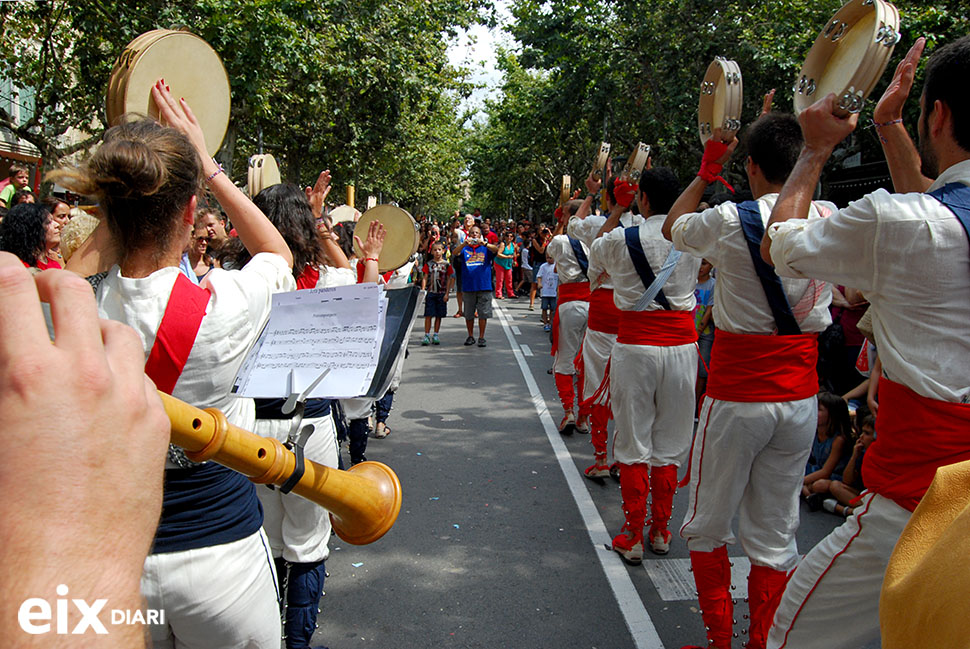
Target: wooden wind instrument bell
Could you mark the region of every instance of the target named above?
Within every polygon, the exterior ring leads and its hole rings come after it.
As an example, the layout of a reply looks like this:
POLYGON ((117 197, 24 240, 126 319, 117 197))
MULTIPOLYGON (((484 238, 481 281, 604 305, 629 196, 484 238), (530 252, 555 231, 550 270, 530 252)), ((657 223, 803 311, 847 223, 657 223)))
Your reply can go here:
MULTIPOLYGON (((402 501, 401 484, 393 470, 379 462, 368 461, 357 464, 346 472, 305 460, 305 473, 291 491, 329 510, 334 532, 345 542, 357 545, 369 544, 380 538, 392 527, 398 516, 402 501)), ((183 448, 188 458, 194 462, 213 461, 245 475, 255 483, 283 485, 296 469, 296 456, 276 439, 263 437, 228 423, 224 414, 216 409, 202 410, 164 393, 158 392, 172 425, 171 442, 183 448)))

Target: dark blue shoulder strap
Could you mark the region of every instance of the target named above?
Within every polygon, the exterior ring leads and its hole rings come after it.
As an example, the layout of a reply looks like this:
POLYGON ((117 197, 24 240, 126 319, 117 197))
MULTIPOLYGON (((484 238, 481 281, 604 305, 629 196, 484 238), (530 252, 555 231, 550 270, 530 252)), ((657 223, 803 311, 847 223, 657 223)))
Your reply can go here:
MULTIPOLYGON (((640 239, 639 226, 629 227, 624 229, 624 234, 627 247, 635 269, 638 274, 645 289, 648 289, 653 283, 655 279, 655 274, 651 268, 644 252, 640 239)), ((659 304, 666 310, 671 310, 669 303, 661 287, 654 299, 659 304)))
POLYGON ((571 237, 567 237, 575 256, 584 276, 588 277, 589 259, 581 243, 578 239, 571 237))
POLYGON ((796 335, 802 333, 794 316, 780 279, 770 265, 765 262, 761 255, 761 244, 764 233, 764 226, 759 208, 755 201, 746 201, 736 205, 742 229, 756 273, 761 283, 780 335, 796 335))
POLYGON ((970 238, 970 187, 958 182, 954 182, 928 193, 953 212, 970 238))

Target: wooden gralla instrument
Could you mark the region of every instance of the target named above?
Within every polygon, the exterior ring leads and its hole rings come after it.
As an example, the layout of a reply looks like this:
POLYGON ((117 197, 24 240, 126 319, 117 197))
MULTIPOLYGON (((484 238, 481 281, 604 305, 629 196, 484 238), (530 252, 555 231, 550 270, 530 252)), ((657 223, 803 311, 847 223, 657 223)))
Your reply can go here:
MULTIPOLYGON (((400 511, 402 500, 401 485, 395 473, 385 464, 370 461, 359 463, 346 472, 305 460, 305 473, 291 491, 329 510, 334 531, 345 542, 357 545, 369 544, 382 537, 393 525, 400 511)), ((255 483, 283 485, 296 468, 296 456, 276 439, 263 437, 229 424, 224 414, 216 409, 199 409, 164 393, 158 392, 172 425, 171 442, 183 448, 188 458, 194 462, 213 461, 245 475, 255 483)))

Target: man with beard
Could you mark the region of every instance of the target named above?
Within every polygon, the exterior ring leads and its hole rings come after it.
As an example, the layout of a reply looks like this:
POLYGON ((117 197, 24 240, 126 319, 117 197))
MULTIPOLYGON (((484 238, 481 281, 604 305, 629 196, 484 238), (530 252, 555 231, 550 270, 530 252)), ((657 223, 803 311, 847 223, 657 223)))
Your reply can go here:
POLYGON ((806 144, 775 205, 762 246, 762 254, 781 276, 818 278, 859 288, 871 303, 873 327, 883 369, 879 381, 878 439, 868 448, 863 467, 867 489, 853 515, 808 553, 789 580, 768 638, 769 648, 860 647, 879 637, 879 593, 887 563, 896 542, 939 467, 970 459, 970 339, 967 326, 970 315, 970 91, 964 81, 970 76, 970 36, 938 49, 927 65, 918 126, 920 148, 917 154, 902 123, 902 111, 924 43, 920 38, 902 62, 873 114, 898 194, 877 190, 823 220, 802 220, 823 167, 836 146, 856 128, 857 114, 844 119, 833 114, 835 95, 829 94, 799 116, 806 144))

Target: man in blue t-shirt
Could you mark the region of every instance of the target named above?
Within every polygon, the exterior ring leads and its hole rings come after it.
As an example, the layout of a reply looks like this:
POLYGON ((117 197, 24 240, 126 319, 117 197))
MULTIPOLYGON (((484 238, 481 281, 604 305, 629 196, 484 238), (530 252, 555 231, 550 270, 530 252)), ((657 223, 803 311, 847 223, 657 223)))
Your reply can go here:
POLYGON ((475 225, 469 229, 467 239, 453 250, 453 258, 458 260, 461 267, 464 312, 468 336, 464 344, 468 346, 475 344, 473 329, 476 310, 478 314, 479 330, 478 347, 486 347, 486 341, 484 336, 487 320, 492 314, 492 263, 498 252, 498 245, 489 243, 485 240, 479 227, 475 225))

